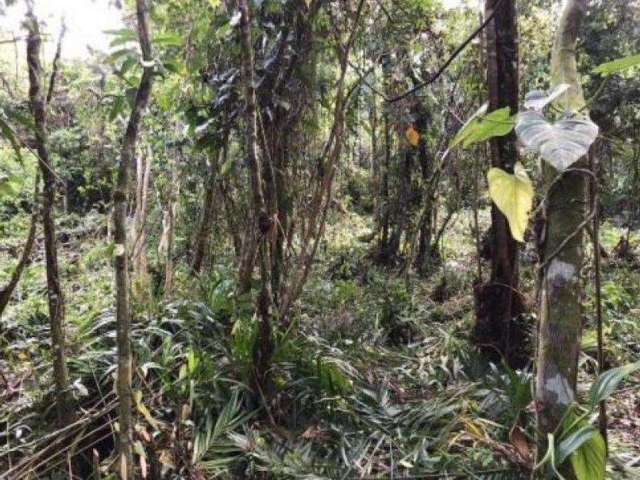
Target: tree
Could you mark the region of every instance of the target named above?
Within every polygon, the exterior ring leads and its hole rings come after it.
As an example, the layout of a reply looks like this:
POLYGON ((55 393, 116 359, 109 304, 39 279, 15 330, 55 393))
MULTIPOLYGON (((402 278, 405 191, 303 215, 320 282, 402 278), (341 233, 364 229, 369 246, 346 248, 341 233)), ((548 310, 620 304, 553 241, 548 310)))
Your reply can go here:
POLYGON ((245 136, 245 152, 253 203, 252 204, 253 227, 251 233, 257 242, 258 259, 260 272, 260 288, 257 303, 257 312, 259 320, 258 337, 254 349, 254 358, 255 380, 257 388, 264 386, 267 380, 268 371, 273 351, 273 342, 271 334, 272 299, 271 280, 271 259, 269 247, 270 233, 274 227, 274 220, 268 215, 263 190, 262 165, 257 150, 257 110, 256 93, 254 77, 254 62, 253 47, 251 39, 251 13, 247 0, 239 0, 239 7, 241 15, 240 24, 240 42, 244 53, 242 59, 241 68, 244 91, 246 131, 245 136))
POLYGON ((139 127, 150 97, 152 85, 153 59, 149 31, 149 19, 148 6, 145 0, 136 0, 136 11, 138 38, 142 54, 143 72, 136 93, 134 102, 122 143, 116 187, 114 193, 114 223, 116 299, 118 366, 117 390, 119 401, 119 473, 122 480, 133 478, 132 425, 132 392, 131 388, 133 361, 129 336, 131 325, 129 270, 127 243, 127 202, 129 186, 129 172, 135 156, 139 127))
MULTIPOLYGON (((526 333, 515 321, 523 311, 523 300, 519 290, 518 244, 511 234, 506 218, 494 204, 491 210, 490 246, 491 272, 489 282, 476 286, 476 322, 474 334, 475 341, 493 358, 498 351, 513 366, 521 366, 527 362, 525 345, 526 333)), ((493 17, 486 27, 487 59, 487 79, 489 99, 489 112, 509 106, 512 115, 518 111, 518 81, 518 34, 515 1, 488 0, 485 4, 485 18, 493 17)), ((505 136, 492 138, 490 142, 491 150, 491 165, 512 173, 518 158, 515 132, 505 136)))
MULTIPOLYGON (((588 167, 584 158, 565 171, 560 173, 548 165, 544 165, 544 184, 547 192, 545 204, 545 226, 541 239, 541 289, 539 303, 539 328, 536 391, 536 398, 538 406, 538 431, 543 449, 548 433, 554 432, 566 411, 568 405, 575 400, 582 317, 582 303, 583 291, 580 272, 584 261, 583 239, 586 211, 587 178, 582 170, 588 167)), ((564 5, 553 46, 551 70, 554 84, 567 83, 571 88, 558 100, 563 110, 577 115, 585 105, 579 78, 575 53, 581 22, 587 11, 587 0, 569 0, 564 5)))
MULTIPOLYGON (((66 424, 74 419, 73 406, 66 359, 65 329, 64 325, 65 313, 64 293, 61 286, 58 266, 57 243, 54 213, 57 178, 50 159, 47 144, 47 101, 51 100, 55 84, 56 62, 54 62, 54 72, 49 83, 49 92, 45 98, 42 92, 42 69, 40 61, 42 39, 37 18, 32 12, 30 3, 26 23, 28 28, 27 47, 27 61, 29 72, 29 97, 31 112, 34 120, 35 148, 44 185, 42 207, 42 218, 44 234, 49 319, 51 330, 51 347, 53 355, 53 364, 57 411, 60 424, 66 424)), ((60 56, 58 47, 57 59, 60 56)))

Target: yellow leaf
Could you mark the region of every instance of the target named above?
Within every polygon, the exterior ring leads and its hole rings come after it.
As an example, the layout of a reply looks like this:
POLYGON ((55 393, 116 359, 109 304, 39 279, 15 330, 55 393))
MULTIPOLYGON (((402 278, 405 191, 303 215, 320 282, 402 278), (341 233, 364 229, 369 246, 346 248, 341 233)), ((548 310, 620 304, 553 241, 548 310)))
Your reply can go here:
POLYGON ((491 168, 488 173, 489 195, 499 210, 504 214, 508 221, 513 238, 520 242, 524 242, 524 234, 527 226, 529 214, 532 208, 534 193, 532 184, 524 168, 521 163, 516 163, 514 170, 514 174, 510 174, 499 168, 491 168))
POLYGON ((410 127, 406 130, 405 134, 408 141, 411 145, 415 147, 418 146, 420 140, 420 136, 418 132, 412 127, 410 127))

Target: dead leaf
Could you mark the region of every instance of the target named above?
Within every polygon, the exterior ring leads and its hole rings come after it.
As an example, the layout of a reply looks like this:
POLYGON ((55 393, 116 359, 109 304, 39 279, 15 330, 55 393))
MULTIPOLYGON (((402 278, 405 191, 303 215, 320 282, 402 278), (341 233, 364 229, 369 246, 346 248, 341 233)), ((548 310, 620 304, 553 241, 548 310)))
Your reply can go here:
POLYGON ((416 129, 412 126, 407 129, 405 133, 407 140, 412 146, 417 147, 420 141, 420 134, 415 130, 416 129))
POLYGON ((521 427, 517 425, 514 425, 509 434, 509 438, 510 442, 516 450, 520 456, 524 459, 531 459, 531 451, 528 444, 527 439, 521 427))

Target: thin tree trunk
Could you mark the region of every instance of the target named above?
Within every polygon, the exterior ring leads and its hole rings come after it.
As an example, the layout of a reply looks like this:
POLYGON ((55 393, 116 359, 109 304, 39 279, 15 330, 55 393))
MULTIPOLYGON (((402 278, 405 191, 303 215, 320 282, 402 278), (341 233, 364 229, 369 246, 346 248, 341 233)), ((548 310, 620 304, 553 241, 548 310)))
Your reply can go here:
POLYGON ((272 300, 270 272, 271 266, 269 247, 269 241, 270 233, 273 227, 273 222, 268 214, 264 196, 261 163, 257 153, 257 107, 254 74, 254 60, 251 36, 251 19, 249 6, 247 0, 239 0, 239 9, 241 14, 240 27, 240 42, 243 53, 241 68, 246 107, 245 111, 246 133, 246 160, 249 173, 253 198, 253 223, 252 234, 256 236, 260 270, 260 292, 258 297, 257 310, 259 321, 258 334, 254 348, 253 359, 255 374, 255 386, 259 389, 265 386, 268 380, 268 371, 273 351, 273 342, 271 336, 271 312, 272 300))
MULTIPOLYGON (((580 347, 583 287, 580 274, 584 260, 582 224, 586 214, 586 179, 582 173, 574 171, 565 172, 556 180, 558 172, 544 163, 544 183, 548 193, 545 209, 546 226, 542 240, 542 262, 539 314, 540 319, 536 387, 536 398, 538 417, 539 455, 545 453, 547 434, 555 430, 568 406, 575 398, 578 359, 580 347), (558 251, 563 241, 567 243, 558 251)), ((571 87, 558 103, 567 111, 577 112, 585 105, 581 87, 578 81, 575 52, 579 27, 587 9, 587 0, 568 0, 564 5, 552 52, 552 79, 554 84, 568 83, 571 87)), ((568 478, 574 478, 569 464, 561 473, 568 478)), ((585 160, 581 159, 575 167, 586 168, 585 160)))
MULTIPOLYGON (((132 372, 132 355, 129 335, 131 326, 126 223, 127 215, 127 196, 129 180, 129 171, 135 155, 139 126, 150 97, 152 82, 152 66, 144 66, 142 75, 123 140, 116 188, 114 192, 114 223, 115 259, 117 333, 118 364, 117 392, 119 400, 119 475, 122 480, 127 480, 134 477, 132 446, 132 394, 131 390, 132 372)), ((143 61, 152 63, 152 55, 149 31, 149 20, 148 9, 145 0, 136 0, 136 11, 139 39, 143 61)))
POLYGON ((208 177, 206 181, 200 223, 195 241, 194 254, 192 265, 192 272, 196 274, 200 273, 204 263, 206 262, 209 249, 211 234, 213 227, 216 206, 215 199, 216 188, 219 165, 224 163, 224 159, 226 156, 226 148, 227 139, 225 138, 223 147, 214 157, 220 155, 222 160, 215 158, 211 158, 210 169, 208 177))
MULTIPOLYGON (((512 367, 522 367, 528 359, 525 346, 526 334, 514 320, 524 311, 523 300, 518 292, 519 278, 518 264, 519 246, 512 236, 506 218, 493 204, 491 214, 491 276, 488 284, 476 286, 476 324, 474 333, 475 341, 490 355, 500 352, 512 367)), ((512 115, 518 111, 518 42, 517 19, 514 0, 487 0, 485 17, 494 16, 486 29, 488 64, 487 74, 489 97, 489 111, 510 107, 512 115), (500 3, 495 14, 493 9, 500 3)), ((515 132, 508 135, 491 139, 491 165, 511 172, 518 159, 518 153, 515 132)))
POLYGON ((150 146, 147 146, 147 153, 136 155, 136 168, 135 211, 133 217, 132 227, 128 237, 133 239, 133 243, 131 249, 131 258, 134 276, 134 291, 143 295, 149 289, 148 274, 147 243, 147 232, 146 225, 148 206, 148 199, 149 183, 152 160, 152 154, 150 146))
POLYGON ((36 178, 34 192, 34 200, 32 213, 29 230, 22 254, 8 283, 0 291, 0 319, 21 277, 23 271, 30 261, 31 254, 35 239, 37 227, 38 217, 39 187, 40 176, 38 172, 36 178))
POLYGON ((56 235, 53 208, 55 201, 56 176, 51 163, 47 146, 47 119, 46 106, 41 89, 41 74, 42 70, 40 62, 41 38, 38 22, 34 14, 29 10, 28 17, 27 60, 29 71, 29 95, 31 111, 34 118, 35 141, 39 164, 44 183, 42 212, 45 246, 47 288, 53 358, 53 368, 56 387, 56 400, 59 423, 64 424, 73 420, 73 400, 69 386, 69 380, 65 350, 64 316, 65 304, 58 268, 56 235))
POLYGON ((164 258, 164 277, 163 294, 165 299, 170 299, 173 283, 173 251, 177 206, 177 202, 180 187, 178 179, 176 162, 172 161, 169 166, 171 174, 171 179, 166 196, 165 206, 163 210, 163 230, 159 247, 158 248, 159 252, 164 258))

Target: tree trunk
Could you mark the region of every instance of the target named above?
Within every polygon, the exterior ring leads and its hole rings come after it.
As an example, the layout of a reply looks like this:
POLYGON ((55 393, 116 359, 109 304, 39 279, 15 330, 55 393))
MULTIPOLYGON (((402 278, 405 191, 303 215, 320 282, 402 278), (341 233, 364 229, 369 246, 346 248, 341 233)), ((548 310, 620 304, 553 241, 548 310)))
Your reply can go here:
MULTIPOLYGON (((515 320, 524 311, 523 300, 518 291, 519 281, 518 263, 519 247, 512 237, 506 217, 492 204, 491 217, 491 276, 488 283, 476 286, 476 323, 474 331, 475 342, 492 358, 499 360, 498 351, 512 367, 522 367, 528 360, 526 345, 526 332, 515 320)), ((518 111, 518 38, 515 0, 506 0, 500 4, 486 30, 488 65, 487 75, 489 98, 489 111, 510 107, 512 115, 518 111)), ((512 173, 518 156, 515 132, 508 135, 491 139, 491 165, 512 173)), ((485 16, 490 17, 499 0, 487 0, 485 16)))
POLYGON ((246 133, 246 159, 250 180, 250 186, 253 197, 253 224, 252 233, 257 236, 257 245, 260 270, 260 291, 257 302, 257 310, 259 322, 258 333, 254 347, 253 358, 255 374, 254 382, 257 389, 262 389, 268 382, 268 371, 273 351, 273 342, 271 336, 271 313, 272 301, 270 272, 271 266, 269 247, 270 234, 273 228, 273 222, 268 214, 264 196, 261 163, 257 153, 257 107, 254 74, 254 60, 251 36, 251 22, 250 11, 247 0, 239 0, 239 9, 241 14, 240 27, 240 42, 243 53, 241 68, 246 107, 245 111, 246 133))
POLYGON ((165 205, 163 209, 162 232, 160 243, 158 250, 161 258, 164 257, 164 278, 163 293, 165 300, 170 298, 173 284, 173 249, 175 233, 175 228, 177 208, 177 204, 180 188, 176 162, 171 161, 169 166, 170 170, 171 181, 167 187, 165 205))
MULTIPOLYGON (((119 475, 122 480, 127 480, 134 477, 132 445, 132 393, 131 389, 132 373, 132 355, 129 335, 131 323, 127 244, 127 196, 129 180, 129 171, 135 155, 139 125, 151 93, 153 66, 143 67, 143 72, 136 94, 133 108, 131 112, 123 140, 116 188, 114 192, 114 219, 116 303, 118 365, 117 392, 119 400, 119 475)), ((145 0, 136 0, 136 11, 139 40, 144 63, 151 63, 153 58, 151 50, 148 9, 145 0)))
POLYGON ((136 161, 135 209, 131 226, 132 227, 128 237, 133 239, 131 250, 131 256, 132 268, 134 277, 133 282, 133 290, 135 298, 146 298, 149 294, 149 280, 147 250, 147 232, 146 225, 148 206, 148 196, 152 157, 151 147, 147 145, 147 150, 145 154, 141 154, 135 155, 136 161))
POLYGON ((50 320, 54 378, 56 387, 56 402, 59 422, 64 425, 73 420, 73 399, 71 395, 65 350, 64 314, 65 306, 58 268, 57 247, 53 207, 55 202, 56 175, 49 157, 47 145, 47 119, 46 106, 41 89, 41 74, 42 70, 40 61, 41 39, 38 22, 30 10, 28 16, 27 60, 29 71, 29 91, 30 107, 34 120, 35 142, 40 168, 44 183, 42 213, 45 249, 48 304, 50 320))
POLYGON ((199 274, 203 266, 207 259, 209 249, 211 234, 213 227, 216 207, 215 198, 218 171, 219 159, 214 157, 220 155, 225 158, 224 151, 227 149, 225 144, 222 149, 213 156, 210 160, 210 168, 208 177, 206 181, 200 223, 195 241, 194 250, 194 255, 192 263, 192 274, 199 274))
MULTIPOLYGON (((557 171, 544 163, 544 183, 548 193, 545 209, 546 223, 541 241, 542 258, 539 315, 540 319, 536 387, 536 399, 538 415, 539 455, 546 451, 546 434, 555 430, 568 406, 575 398, 578 359, 580 347, 583 286, 580 273, 584 260, 582 224, 586 213, 586 179, 582 173, 575 171, 566 171, 557 182, 557 171)), ((579 27, 587 9, 587 0, 568 0, 564 5, 552 52, 552 84, 567 83, 572 87, 556 102, 567 111, 577 113, 585 104, 578 78, 575 52, 579 27)), ((569 463, 561 473, 568 478, 573 478, 569 463)), ((573 168, 586 168, 585 159, 581 159, 573 168)))

